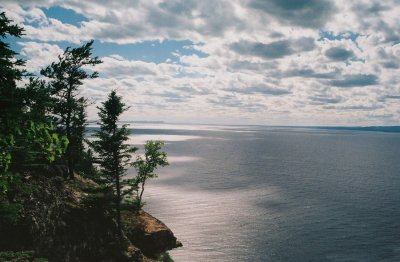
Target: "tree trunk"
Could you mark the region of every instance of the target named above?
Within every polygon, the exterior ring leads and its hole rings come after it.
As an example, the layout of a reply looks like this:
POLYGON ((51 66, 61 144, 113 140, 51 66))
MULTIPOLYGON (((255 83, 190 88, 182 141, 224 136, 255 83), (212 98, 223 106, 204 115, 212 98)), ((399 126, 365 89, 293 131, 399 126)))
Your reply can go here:
POLYGON ((74 179, 74 174, 73 170, 74 168, 72 156, 72 152, 70 146, 68 146, 67 150, 68 166, 68 174, 70 179, 74 179))
POLYGON ((121 237, 122 235, 121 216, 121 206, 120 208, 121 200, 120 183, 119 179, 119 175, 117 175, 116 179, 117 195, 116 202, 117 220, 118 230, 121 237))
MULTIPOLYGON (((120 241, 122 241, 122 235, 121 216, 121 206, 120 208, 121 202, 121 195, 120 180, 119 171, 118 173, 119 162, 117 154, 117 149, 115 148, 113 153, 114 163, 115 176, 116 186, 116 194, 117 192, 116 201, 117 221, 118 229, 119 233, 120 241)), ((116 126, 113 130, 113 138, 115 138, 116 132, 116 126)), ((116 120, 113 121, 116 122, 116 120)))
POLYGON ((74 174, 73 169, 74 169, 72 153, 71 146, 72 148, 71 129, 71 116, 72 112, 71 97, 71 89, 70 87, 67 93, 67 109, 66 128, 66 135, 69 141, 68 147, 67 148, 67 152, 68 170, 68 174, 70 179, 74 179, 74 174))
POLYGON ((138 205, 138 209, 142 208, 141 207, 142 202, 142 198, 144 191, 145 182, 143 182, 141 186, 141 192, 139 198, 138 205))

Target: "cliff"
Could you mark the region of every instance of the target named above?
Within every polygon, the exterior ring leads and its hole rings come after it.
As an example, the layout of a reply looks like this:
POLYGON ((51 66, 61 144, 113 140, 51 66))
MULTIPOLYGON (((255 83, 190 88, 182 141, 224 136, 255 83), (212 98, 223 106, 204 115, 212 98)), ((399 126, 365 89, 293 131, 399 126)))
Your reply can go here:
POLYGON ((163 223, 149 214, 141 210, 140 212, 135 215, 129 212, 123 212, 123 219, 128 227, 129 229, 126 230, 126 236, 134 245, 140 249, 142 253, 150 257, 154 257, 154 254, 160 254, 166 251, 177 247, 181 247, 182 245, 176 238, 170 229, 163 223))
POLYGON ((0 251, 14 251, 33 250, 34 256, 30 259, 12 261, 32 261, 33 257, 43 257, 51 261, 86 261, 151 261, 166 251, 181 246, 170 229, 160 221, 143 211, 137 212, 127 209, 123 211, 124 231, 121 239, 118 234, 117 225, 104 200, 105 194, 98 185, 90 180, 77 176, 75 180, 65 180, 60 177, 54 177, 46 178, 42 176, 28 178, 24 183, 28 187, 16 196, 15 201, 20 207, 18 220, 0 224, 0 251))

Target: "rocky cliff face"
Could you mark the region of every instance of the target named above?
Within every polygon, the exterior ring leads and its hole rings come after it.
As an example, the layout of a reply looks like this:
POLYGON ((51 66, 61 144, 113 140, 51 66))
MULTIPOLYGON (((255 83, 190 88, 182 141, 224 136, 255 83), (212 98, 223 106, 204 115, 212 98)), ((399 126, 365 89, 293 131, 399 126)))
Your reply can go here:
POLYGON ((161 253, 181 245, 166 225, 143 211, 137 212, 125 210, 123 216, 126 226, 121 240, 119 236, 117 227, 112 215, 107 210, 103 203, 104 195, 98 191, 98 187, 94 182, 77 176, 76 180, 66 181, 60 177, 50 178, 32 178, 25 182, 30 185, 30 190, 17 196, 17 201, 23 205, 20 222, 12 225, 0 225, 0 251, 11 250, 34 250, 36 254, 51 261, 143 261, 146 257, 155 258, 161 253))
POLYGON ((125 212, 123 215, 123 219, 128 228, 125 232, 128 239, 144 253, 147 256, 155 258, 154 257, 161 253, 174 248, 181 247, 182 245, 176 238, 173 233, 164 223, 145 212, 141 210, 139 213, 133 214, 129 212, 125 212))

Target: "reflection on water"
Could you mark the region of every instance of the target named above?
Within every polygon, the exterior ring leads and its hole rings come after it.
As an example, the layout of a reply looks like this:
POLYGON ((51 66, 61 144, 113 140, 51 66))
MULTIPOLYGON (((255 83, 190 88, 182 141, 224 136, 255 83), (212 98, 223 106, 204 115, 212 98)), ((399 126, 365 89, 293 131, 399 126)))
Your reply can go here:
POLYGON ((253 206, 253 202, 259 198, 278 199, 278 192, 273 188, 265 188, 261 190, 244 191, 238 190, 227 192, 213 192, 175 189, 158 185, 154 185, 149 189, 149 193, 146 197, 147 207, 145 209, 151 213, 157 214, 157 218, 167 222, 178 238, 184 242, 184 247, 171 252, 175 261, 188 261, 188 254, 192 259, 189 261, 226 261, 237 252, 246 252, 251 245, 250 241, 242 241, 241 233, 244 231, 255 236, 260 229, 257 224, 251 223, 255 219, 263 220, 265 221, 272 220, 273 216, 260 210, 253 206))
MULTIPOLYGON (((400 134, 338 130, 244 127, 244 132, 233 132, 227 127, 225 131, 185 129, 175 130, 148 130, 150 135, 159 133, 167 135, 197 137, 193 139, 177 139, 168 143, 165 148, 170 156, 171 165, 159 170, 160 178, 149 182, 145 193, 146 209, 169 225, 184 246, 170 252, 176 261, 400 261, 400 208, 398 204, 400 197, 400 134)), ((139 131, 139 135, 146 135, 146 130, 139 131)))
POLYGON ((172 142, 183 141, 194 139, 198 139, 200 138, 199 136, 179 135, 170 135, 164 134, 150 135, 141 134, 137 135, 130 135, 128 140, 127 143, 137 145, 142 145, 146 143, 146 141, 151 140, 158 140, 163 141, 166 143, 172 142))
POLYGON ((170 164, 173 163, 190 162, 195 161, 200 159, 199 157, 185 156, 168 156, 168 161, 170 164))

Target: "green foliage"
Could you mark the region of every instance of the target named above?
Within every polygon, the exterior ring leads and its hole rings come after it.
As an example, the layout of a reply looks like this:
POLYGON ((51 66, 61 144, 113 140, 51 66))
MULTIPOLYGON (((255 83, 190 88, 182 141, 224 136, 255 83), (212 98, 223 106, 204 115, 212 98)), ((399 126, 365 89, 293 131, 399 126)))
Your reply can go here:
POLYGON ((0 144, 2 145, 0 148, 0 193, 5 193, 11 188, 17 188, 17 184, 21 180, 20 176, 27 170, 31 171, 35 168, 47 165, 63 154, 68 144, 68 139, 64 136, 60 136, 54 132, 54 128, 52 124, 38 123, 32 121, 28 121, 20 128, 15 128, 14 133, 4 137, 0 137, 0 144))
POLYGON ((40 262, 48 262, 48 260, 44 258, 35 258, 34 251, 2 251, 4 252, 0 252, 0 261, 17 262, 25 261, 40 262))
MULTIPOLYGON (((123 197, 127 195, 131 203, 130 209, 141 209, 144 204, 142 198, 146 181, 157 176, 155 172, 158 167, 168 165, 166 153, 161 151, 163 143, 159 141, 147 141, 144 157, 138 157, 132 164, 132 155, 138 149, 128 145, 129 131, 126 125, 118 125, 119 116, 128 109, 114 90, 99 109, 100 130, 94 134, 96 140, 90 143, 91 150, 84 147, 84 135, 87 117, 86 110, 89 101, 79 95, 79 89, 85 80, 98 77, 98 73, 87 68, 101 63, 98 57, 92 57, 93 40, 77 48, 67 48, 57 61, 40 71, 46 80, 30 77, 24 88, 18 87, 17 82, 28 76, 23 67, 25 62, 17 57, 17 55, 4 40, 7 36, 20 37, 23 33, 23 29, 9 20, 3 11, 0 15, 0 225, 12 225, 18 223, 22 213, 22 205, 14 202, 20 201, 21 193, 30 190, 43 190, 27 184, 28 177, 43 172, 45 168, 60 157, 66 157, 69 175, 72 179, 75 171, 98 182, 100 186, 87 194, 81 201, 93 215, 106 213, 116 217, 122 242, 121 217, 121 207, 123 197), (127 169, 132 166, 137 169, 137 176, 132 179, 124 179, 127 169), (93 164, 99 164, 99 168, 93 164)), ((34 253, 29 251, 21 252, 0 252, 0 261, 48 261, 45 259, 34 258, 34 253)), ((160 257, 160 261, 173 261, 167 253, 160 257)))
MULTIPOLYGON (((25 64, 23 60, 14 58, 18 54, 10 49, 10 45, 2 40, 8 36, 11 36, 19 38, 23 35, 23 28, 18 26, 19 25, 11 24, 13 20, 9 20, 6 16, 4 11, 0 15, 0 50, 1 54, 0 59, 0 66, 2 69, 0 72, 0 81, 3 84, 14 84, 15 86, 15 81, 21 79, 25 72, 25 70, 19 68, 25 64)), ((10 88, 10 86, 7 87, 10 88)))
POLYGON ((11 133, 10 129, 13 129, 21 118, 22 106, 22 98, 21 89, 17 89, 16 82, 24 76, 25 70, 21 67, 26 63, 22 60, 16 58, 17 53, 10 49, 9 44, 3 41, 7 36, 11 36, 19 38, 23 33, 23 29, 17 25, 11 24, 13 22, 7 18, 3 11, 0 15, 0 94, 0 135, 8 135, 11 133))
POLYGON ((174 261, 171 257, 168 252, 163 252, 165 253, 160 254, 157 260, 160 262, 174 262, 174 261))
POLYGON ((14 225, 18 223, 20 219, 20 213, 22 209, 22 205, 18 203, 9 203, 1 201, 0 202, 0 224, 3 225, 14 225))
POLYGON ((103 212, 105 210, 111 210, 112 206, 111 208, 110 193, 109 188, 100 186, 101 187, 95 187, 84 191, 88 194, 83 198, 82 202, 86 209, 91 210, 91 211, 98 210, 99 212, 103 212))
POLYGON ((32 167, 46 165, 50 162, 54 161, 56 157, 61 155, 68 144, 68 140, 64 137, 58 136, 50 122, 50 118, 46 115, 47 109, 52 102, 50 98, 50 93, 44 86, 43 82, 37 79, 31 78, 25 88, 17 88, 17 81, 21 80, 26 74, 25 70, 23 69, 24 61, 16 58, 17 53, 11 50, 8 44, 3 41, 7 36, 19 37, 23 34, 23 29, 17 25, 13 25, 11 20, 6 17, 5 13, 0 13, 0 117, 0 193, 8 193, 9 198, 12 194, 9 193, 10 189, 15 190, 20 182, 23 175, 26 171, 32 171, 32 167))
POLYGON ((55 158, 61 156, 65 151, 69 143, 68 139, 64 136, 60 136, 59 134, 54 132, 54 127, 50 122, 49 124, 43 123, 36 123, 32 121, 27 121, 25 132, 21 132, 29 142, 29 143, 26 147, 34 149, 29 151, 28 158, 25 159, 25 165, 34 165, 43 161, 38 161, 39 158, 45 159, 49 162, 53 162, 55 158))
POLYGON ((33 262, 48 262, 48 259, 44 258, 35 258, 34 257, 33 262))
POLYGON ((79 96, 79 88, 83 83, 84 80, 98 77, 98 72, 88 73, 87 66, 94 66, 102 62, 96 57, 92 57, 92 48, 93 40, 77 48, 67 48, 63 54, 58 57, 58 61, 53 63, 49 66, 40 71, 42 75, 50 79, 48 86, 54 101, 52 113, 58 116, 58 123, 59 131, 69 139, 70 143, 67 148, 68 171, 70 178, 74 177, 73 171, 75 167, 75 163, 81 159, 84 146, 83 141, 86 118, 85 110, 87 105, 87 100, 79 96))
POLYGON ((139 194, 138 189, 141 188, 137 186, 135 178, 131 179, 128 179, 124 181, 124 186, 125 184, 123 195, 124 196, 123 207, 128 210, 132 210, 133 212, 137 212, 139 211, 145 206, 146 202, 139 199, 139 194))
POLYGON ((79 174, 83 177, 90 179, 96 182, 100 182, 101 184, 100 177, 100 173, 98 169, 94 164, 95 160, 96 161, 91 148, 82 151, 82 158, 80 159, 78 168, 79 170, 79 174))
POLYGON ((162 141, 147 141, 144 147, 145 151, 144 158, 142 156, 138 156, 136 160, 133 164, 137 171, 137 175, 134 179, 128 180, 128 191, 136 191, 136 197, 135 201, 137 209, 140 209, 143 205, 142 199, 146 183, 148 179, 156 178, 158 176, 154 171, 160 166, 164 167, 164 166, 168 165, 167 156, 166 152, 160 150, 164 144, 162 141))
POLYGON ((3 151, 0 154, 13 154, 11 170, 15 172, 23 172, 26 168, 51 162, 64 153, 69 141, 65 136, 61 136, 55 132, 54 127, 51 123, 36 123, 32 121, 28 121, 24 124, 22 129, 17 128, 13 137, 8 143, 7 152, 3 151))
POLYGON ((20 251, 16 252, 12 251, 3 251, 5 252, 0 252, 0 261, 15 261, 13 262, 22 261, 29 261, 33 258, 34 252, 32 251, 20 251))
POLYGON ((129 131, 126 124, 119 127, 117 122, 121 114, 128 109, 122 101, 120 96, 117 96, 115 91, 112 91, 108 97, 107 101, 102 103, 102 107, 98 107, 99 111, 98 115, 100 119, 99 126, 100 124, 100 129, 93 136, 97 139, 89 144, 97 154, 97 162, 99 163, 100 167, 102 182, 111 187, 116 191, 115 182, 123 176, 124 176, 128 166, 130 165, 131 156, 137 149, 126 144, 126 142, 129 138, 129 131))
POLYGON ((129 138, 129 130, 127 129, 127 125, 118 126, 118 121, 121 114, 129 108, 122 102, 121 96, 120 98, 114 90, 109 94, 107 101, 103 102, 101 107, 98 107, 99 111, 98 115, 100 119, 100 130, 93 135, 97 139, 90 144, 93 149, 97 154, 98 158, 97 162, 100 164, 101 178, 103 183, 112 189, 115 197, 115 206, 117 215, 116 219, 121 232, 121 215, 122 187, 123 187, 122 178, 125 175, 127 168, 130 164, 131 156, 137 149, 126 144, 126 142, 129 138))
POLYGON ((86 98, 80 97, 77 101, 77 105, 76 109, 72 115, 71 119, 73 124, 71 130, 71 139, 70 143, 72 144, 71 150, 73 154, 72 156, 72 160, 75 165, 75 169, 82 172, 81 167, 83 163, 85 155, 84 154, 85 149, 84 144, 85 139, 84 138, 86 123, 87 118, 86 107, 88 103, 86 98))
POLYGON ((51 109, 54 105, 55 101, 51 96, 50 89, 46 85, 45 81, 37 78, 30 77, 28 82, 23 90, 23 106, 25 115, 25 119, 30 120, 36 122, 53 122, 53 118, 49 116, 51 113, 51 109))
POLYGON ((11 147, 12 149, 15 144, 14 134, 9 134, 0 138, 0 174, 7 172, 11 164, 12 160, 11 147))

